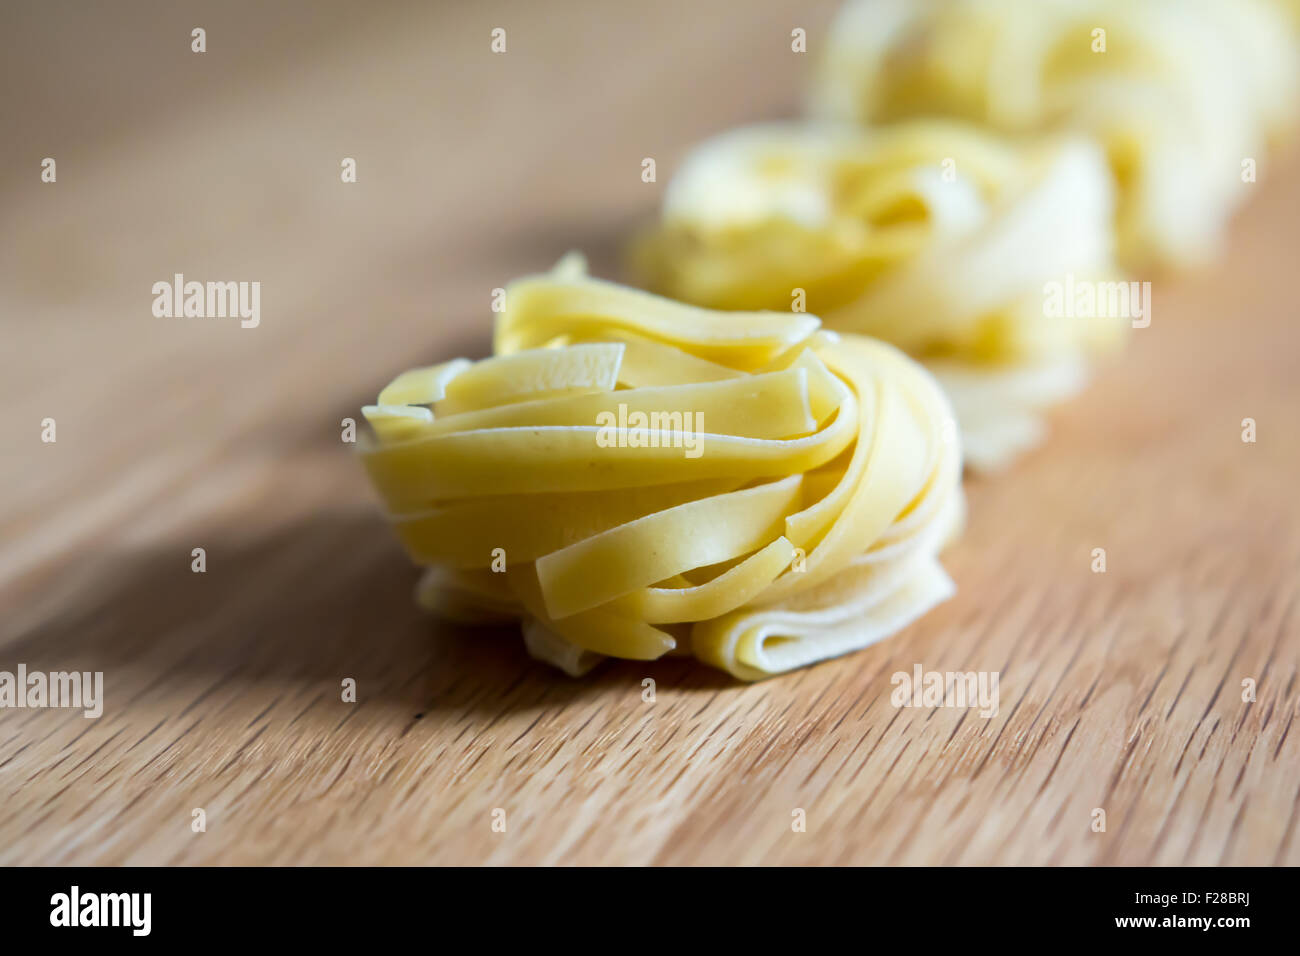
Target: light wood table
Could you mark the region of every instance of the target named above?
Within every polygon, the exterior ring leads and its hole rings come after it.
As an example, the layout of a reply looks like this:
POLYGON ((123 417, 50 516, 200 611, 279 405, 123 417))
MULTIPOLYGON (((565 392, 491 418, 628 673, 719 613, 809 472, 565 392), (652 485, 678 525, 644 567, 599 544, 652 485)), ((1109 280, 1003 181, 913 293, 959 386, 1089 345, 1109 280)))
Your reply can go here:
POLYGON ((616 270, 618 243, 652 215, 668 176, 691 143, 734 124, 795 112, 810 58, 789 52, 790 29, 805 27, 814 54, 833 5, 791 15, 780 3, 386 5, 380 13, 353 4, 26 6, 3 12, 5 90, 12 93, 0 175, 0 320, 3 324, 0 669, 103 671, 106 703, 98 721, 67 710, 0 710, 0 863, 1300 863, 1300 653, 1298 649, 1300 330, 1295 283, 1300 164, 1268 169, 1210 272, 1155 280, 1155 319, 1087 392, 1054 415, 1051 441, 998 478, 969 480, 970 529, 947 559, 959 596, 893 639, 847 658, 748 687, 685 660, 610 665, 577 683, 532 662, 510 632, 456 633, 419 616, 408 598, 415 576, 385 527, 338 427, 395 372, 413 364, 486 349, 491 289, 581 247, 603 275, 616 270), (153 318, 151 285, 174 275, 262 282, 262 323, 153 318), (892 707, 889 675, 913 668, 1001 673, 1000 713, 892 707), (190 52, 192 27, 207 28, 208 53, 190 52), (494 26, 507 28, 507 54, 489 52, 494 26), (358 183, 340 182, 342 158, 357 159, 358 183), (641 182, 642 158, 656 158, 660 182, 641 182), (38 180, 44 156, 57 159, 57 183, 38 180), (191 573, 191 550, 206 549, 207 573, 191 573), (39 440, 44 417, 57 420, 57 443, 39 440), (1106 549, 1108 572, 1092 573, 1092 549, 1106 549), (339 699, 347 677, 358 681, 357 704, 339 699), (1258 442, 1240 440, 1246 417, 1257 421, 1258 442), (656 680, 655 702, 642 701, 643 678, 656 680))

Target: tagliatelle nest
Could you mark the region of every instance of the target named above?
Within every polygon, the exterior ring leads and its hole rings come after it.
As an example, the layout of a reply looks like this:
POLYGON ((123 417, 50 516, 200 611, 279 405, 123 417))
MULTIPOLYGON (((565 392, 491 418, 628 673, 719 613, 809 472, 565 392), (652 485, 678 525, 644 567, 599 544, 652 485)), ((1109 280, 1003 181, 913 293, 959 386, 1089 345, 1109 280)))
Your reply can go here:
POLYGON ((1243 163, 1253 163, 1294 126, 1300 87, 1300 56, 1288 13, 1300 8, 1277 0, 850 0, 830 27, 819 63, 810 107, 816 116, 878 125, 920 117, 957 117, 1003 133, 1036 136, 1070 131, 1087 135, 1103 145, 1120 188, 1117 227, 1121 259, 1131 266, 1200 264, 1215 252, 1229 214, 1251 193, 1243 183, 1243 163))
POLYGON ((529 652, 577 675, 606 655, 639 660, 686 652, 744 679, 757 679, 863 647, 898 630, 953 592, 936 556, 961 523, 960 450, 947 400, 924 369, 890 346, 857 336, 825 333, 814 316, 792 313, 719 313, 591 279, 571 259, 551 274, 521 279, 508 286, 492 358, 475 363, 462 360, 403 373, 365 411, 375 437, 363 450, 364 464, 409 555, 428 568, 418 593, 422 605, 465 624, 520 619, 529 652))
POLYGON ((1103 153, 1085 140, 1048 140, 1029 146, 1008 143, 967 123, 919 121, 871 131, 796 122, 762 124, 727 132, 693 150, 668 186, 662 221, 634 246, 634 267, 650 288, 679 300, 720 309, 787 309, 799 298, 834 330, 861 333, 899 346, 928 367, 948 390, 962 428, 967 463, 983 470, 999 467, 1041 438, 1043 410, 1083 387, 1091 358, 1118 345, 1131 317, 1111 314, 1053 314, 1046 290, 1053 285, 1091 290, 1119 279, 1113 257, 1112 188, 1103 153))

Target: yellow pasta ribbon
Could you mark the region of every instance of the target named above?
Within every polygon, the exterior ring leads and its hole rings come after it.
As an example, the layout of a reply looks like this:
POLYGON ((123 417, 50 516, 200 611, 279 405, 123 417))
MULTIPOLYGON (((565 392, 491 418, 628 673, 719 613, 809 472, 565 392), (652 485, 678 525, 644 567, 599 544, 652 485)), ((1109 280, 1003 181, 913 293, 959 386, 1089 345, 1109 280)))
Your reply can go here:
POLYGON ((398 376, 365 412, 374 432, 361 446, 364 465, 408 554, 427 569, 416 592, 421 607, 461 624, 519 619, 528 652, 576 675, 608 656, 647 660, 685 651, 748 681, 847 652, 896 631, 952 592, 936 556, 961 525, 960 448, 942 390, 922 368, 894 348, 859 336, 826 334, 812 315, 788 312, 722 313, 589 278, 574 259, 551 272, 509 284, 490 359, 416 369, 398 376))

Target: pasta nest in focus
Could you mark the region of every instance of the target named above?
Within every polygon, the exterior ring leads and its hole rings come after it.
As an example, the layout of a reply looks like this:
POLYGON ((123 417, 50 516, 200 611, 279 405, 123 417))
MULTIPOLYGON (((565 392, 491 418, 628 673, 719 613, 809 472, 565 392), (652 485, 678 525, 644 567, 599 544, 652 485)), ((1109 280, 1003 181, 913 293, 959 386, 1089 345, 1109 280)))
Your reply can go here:
POLYGON ((1120 277, 1113 256, 1113 191, 1102 153, 1087 141, 1069 138, 1017 145, 955 121, 917 121, 866 131, 833 124, 769 123, 732 131, 702 145, 688 157, 667 188, 662 221, 633 246, 633 268, 650 288, 675 298, 718 309, 788 308, 800 299, 832 329, 869 335, 900 347, 927 365, 950 390, 962 428, 968 464, 994 469, 1040 439, 1042 409, 1081 389, 1090 360, 1120 343, 1128 321, 1101 308, 1090 314, 1048 315, 1047 286, 1104 288, 1120 277))
POLYGON ((644 660, 685 652, 744 679, 757 679, 850 651, 891 634, 953 593, 936 556, 962 522, 961 452, 948 401, 928 372, 893 347, 861 337, 827 333, 813 315, 786 313, 721 314, 587 277, 580 260, 570 258, 550 274, 523 278, 507 286, 492 358, 473 363, 463 359, 400 374, 364 412, 374 432, 361 451, 366 469, 408 554, 428 568, 417 592, 423 606, 464 624, 520 620, 529 652, 576 675, 606 656, 644 660))

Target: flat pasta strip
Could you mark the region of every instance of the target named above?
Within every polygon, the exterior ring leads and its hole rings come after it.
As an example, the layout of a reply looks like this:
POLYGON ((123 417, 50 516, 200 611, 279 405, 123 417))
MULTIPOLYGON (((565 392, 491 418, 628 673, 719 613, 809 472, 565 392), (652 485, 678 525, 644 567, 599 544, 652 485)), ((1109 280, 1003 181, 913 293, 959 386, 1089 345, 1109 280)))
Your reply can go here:
POLYGON ((555 426, 577 421, 598 422, 608 413, 611 423, 638 421, 637 415, 663 414, 665 409, 677 410, 680 429, 682 409, 692 410, 695 421, 704 421, 714 433, 743 437, 770 439, 808 434, 817 429, 811 402, 816 397, 818 410, 825 411, 824 383, 819 380, 812 384, 820 390, 810 394, 809 380, 817 371, 800 367, 734 379, 654 387, 629 388, 613 392, 530 400, 435 418, 431 412, 424 426, 408 432, 407 439, 459 432, 527 426, 555 426))
POLYGON ((684 503, 735 489, 739 480, 714 479, 701 481, 603 492, 532 494, 459 499, 421 514, 392 516, 394 528, 413 559, 420 564, 445 564, 456 567, 485 568, 491 565, 492 551, 483 544, 492 541, 492 548, 500 548, 517 560, 532 561, 596 534, 684 503))
POLYGON ((716 478, 754 479, 787 476, 815 468, 834 458, 854 441, 858 418, 855 404, 849 399, 831 423, 812 435, 790 439, 759 439, 700 432, 622 428, 594 425, 519 427, 474 430, 367 448, 363 459, 371 479, 392 512, 401 513, 439 499, 491 495, 573 491, 596 491, 716 478))
POLYGON ((386 442, 393 442, 409 440, 419 435, 423 427, 433 422, 433 411, 424 405, 404 405, 378 404, 363 406, 362 411, 364 416, 379 437, 386 442))
POLYGON ((438 365, 409 370, 402 373, 380 392, 377 403, 381 406, 431 405, 445 398, 447 385, 452 379, 472 366, 470 361, 462 358, 438 365))
POLYGON ((535 565, 549 616, 559 618, 594 607, 689 570, 725 561, 751 552, 771 541, 799 494, 800 475, 785 480, 691 502, 641 518, 593 536, 538 559, 535 565))
POLYGON ((479 362, 447 381, 444 397, 435 404, 434 413, 439 418, 460 413, 495 407, 506 403, 591 392, 608 392, 615 387, 624 347, 617 343, 592 343, 559 350, 532 350, 479 362))

